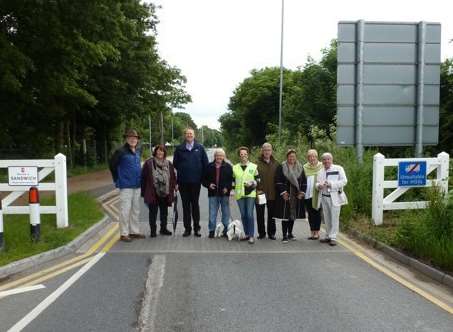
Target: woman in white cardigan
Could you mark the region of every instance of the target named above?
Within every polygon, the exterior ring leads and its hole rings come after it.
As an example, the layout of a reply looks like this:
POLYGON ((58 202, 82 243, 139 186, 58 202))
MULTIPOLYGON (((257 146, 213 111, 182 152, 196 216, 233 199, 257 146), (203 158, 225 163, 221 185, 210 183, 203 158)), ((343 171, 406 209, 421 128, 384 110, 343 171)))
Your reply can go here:
POLYGON ((346 174, 342 166, 336 165, 333 164, 333 157, 331 153, 327 152, 321 156, 323 168, 318 175, 316 185, 319 191, 319 195, 318 204, 322 204, 323 215, 327 233, 325 238, 320 240, 323 243, 328 243, 332 246, 336 246, 336 239, 339 228, 339 219, 341 206, 347 204, 347 199, 343 189, 347 182, 346 174))

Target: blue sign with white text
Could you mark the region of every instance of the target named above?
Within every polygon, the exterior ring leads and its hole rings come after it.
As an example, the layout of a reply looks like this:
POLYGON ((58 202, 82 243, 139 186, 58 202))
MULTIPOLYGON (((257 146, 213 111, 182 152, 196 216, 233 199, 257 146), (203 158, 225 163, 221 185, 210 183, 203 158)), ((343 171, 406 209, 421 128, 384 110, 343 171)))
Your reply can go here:
POLYGON ((398 171, 398 186, 401 187, 422 186, 426 186, 427 170, 427 165, 426 161, 418 161, 407 161, 399 162, 398 171))

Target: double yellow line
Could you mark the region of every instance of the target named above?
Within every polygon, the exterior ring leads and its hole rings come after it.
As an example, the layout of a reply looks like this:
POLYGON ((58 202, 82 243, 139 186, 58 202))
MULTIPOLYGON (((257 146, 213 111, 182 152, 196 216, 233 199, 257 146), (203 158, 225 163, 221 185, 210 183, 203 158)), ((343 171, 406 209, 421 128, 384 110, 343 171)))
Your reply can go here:
POLYGON ((453 314, 453 307, 419 287, 414 284, 408 280, 402 277, 381 264, 372 259, 364 253, 362 249, 344 236, 340 235, 337 241, 339 243, 358 257, 363 260, 377 270, 383 273, 394 280, 438 306, 446 311, 451 314, 453 314))
POLYGON ((30 286, 38 284, 48 280, 77 267, 85 264, 92 258, 91 256, 101 248, 100 252, 107 252, 119 239, 118 229, 119 225, 115 223, 111 225, 109 230, 95 243, 90 247, 88 251, 81 255, 65 261, 48 268, 0 286, 0 291, 7 290, 19 286, 30 286))

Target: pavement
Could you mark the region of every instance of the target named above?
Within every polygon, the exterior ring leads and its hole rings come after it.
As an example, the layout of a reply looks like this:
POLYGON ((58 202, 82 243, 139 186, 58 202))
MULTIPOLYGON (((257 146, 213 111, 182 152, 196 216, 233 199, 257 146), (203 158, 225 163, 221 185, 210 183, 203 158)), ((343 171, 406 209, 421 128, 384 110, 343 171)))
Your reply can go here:
MULTIPOLYGON (((71 261, 64 261, 46 271, 30 276, 28 281, 0 284, 0 331, 258 331, 453 331, 453 293, 451 289, 395 261, 371 247, 367 247, 344 236, 339 239, 339 245, 335 247, 308 240, 309 228, 305 219, 295 223, 295 234, 298 240, 285 244, 267 239, 257 241, 254 246, 244 242, 207 238, 207 193, 203 189, 200 196, 202 237, 182 238, 182 222, 177 223, 176 235, 135 240, 131 243, 117 242, 118 223, 111 223, 102 235, 85 245, 71 261), (2 297, 3 291, 34 284, 46 287, 26 292, 2 297), (80 258, 85 251, 91 254, 80 258)), ((113 219, 118 211, 117 197, 106 198, 106 207, 113 219)), ((140 212, 141 228, 144 234, 148 234, 147 209, 143 204, 140 212)), ((232 217, 239 217, 236 203, 232 201, 232 217)), ((277 236, 281 238, 279 224, 277 236)))

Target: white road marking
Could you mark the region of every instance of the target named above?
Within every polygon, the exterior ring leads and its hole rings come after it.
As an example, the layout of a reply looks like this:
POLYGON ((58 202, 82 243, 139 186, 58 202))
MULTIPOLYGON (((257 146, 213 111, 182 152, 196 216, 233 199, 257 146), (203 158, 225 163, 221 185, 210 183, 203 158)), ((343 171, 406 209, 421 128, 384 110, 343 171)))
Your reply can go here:
POLYGON ((22 287, 0 292, 0 299, 7 296, 12 295, 18 294, 31 291, 45 288, 45 286, 41 284, 36 285, 26 287, 22 287))
POLYGON ((138 329, 141 332, 151 332, 155 331, 155 325, 154 327, 157 305, 159 298, 160 289, 162 288, 164 279, 165 268, 166 260, 164 255, 156 255, 152 260, 148 272, 148 276, 146 281, 145 290, 142 306, 139 317, 138 324, 139 324, 138 329))
POLYGON ((65 282, 38 305, 24 317, 12 327, 7 332, 16 332, 21 331, 28 325, 40 314, 56 300, 60 296, 70 287, 93 266, 106 254, 102 252, 94 256, 92 260, 91 260, 73 275, 65 282))
POLYGON ((142 249, 144 250, 136 249, 138 250, 130 249, 115 249, 109 251, 109 253, 122 254, 132 254, 130 253, 138 254, 142 253, 155 254, 245 254, 249 255, 254 254, 260 255, 265 254, 308 254, 315 253, 338 254, 346 254, 351 255, 352 253, 350 251, 342 249, 328 250, 213 250, 209 249, 187 250, 182 249, 180 250, 169 250, 161 249, 152 250, 142 249))

